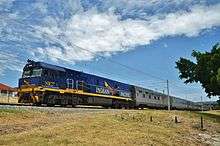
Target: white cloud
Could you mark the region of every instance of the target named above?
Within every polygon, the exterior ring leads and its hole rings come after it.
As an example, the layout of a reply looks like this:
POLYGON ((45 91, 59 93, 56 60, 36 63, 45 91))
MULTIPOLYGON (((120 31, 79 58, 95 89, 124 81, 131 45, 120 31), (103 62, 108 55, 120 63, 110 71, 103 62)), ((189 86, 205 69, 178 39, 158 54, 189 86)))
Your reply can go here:
MULTIPOLYGON (((158 7, 159 5, 162 6, 162 5, 167 7, 169 5, 177 6, 185 4, 185 5, 187 4, 191 4, 195 1, 193 0, 106 0, 104 3, 107 5, 112 4, 113 6, 127 9, 142 8, 154 7, 154 6, 158 7)), ((197 1, 197 3, 202 3, 201 1, 197 1)))
MULTIPOLYGON (((49 59, 53 62, 66 63, 72 64, 76 61, 87 61, 98 58, 97 55, 101 55, 107 57, 120 52, 126 52, 140 45, 146 45, 163 37, 170 36, 184 35, 188 37, 194 37, 198 35, 204 30, 220 26, 220 4, 213 4, 206 7, 208 0, 195 1, 193 0, 112 0, 99 1, 91 4, 84 4, 79 0, 51 1, 39 1, 35 3, 24 1, 23 5, 19 7, 17 2, 13 3, 14 0, 0 0, 0 76, 7 72, 4 70, 11 70, 20 71, 28 57, 44 61, 49 59), (90 5, 91 7, 85 8, 85 5, 90 5), (86 48, 90 51, 85 51, 86 48)), ((168 45, 164 44, 165 50, 168 45)))
POLYGON ((185 35, 189 37, 196 36, 204 29, 208 29, 220 25, 220 4, 216 5, 210 6, 193 6, 190 11, 178 11, 178 12, 161 15, 156 15, 148 17, 144 20, 127 19, 121 20, 120 16, 110 11, 101 13, 94 9, 84 12, 79 12, 74 15, 60 27, 57 25, 53 25, 56 27, 42 27, 41 30, 46 33, 48 37, 62 46, 61 48, 49 48, 37 49, 36 53, 44 57, 49 58, 52 60, 77 61, 84 60, 90 60, 95 58, 96 54, 108 54, 127 51, 139 45, 146 45, 153 41, 165 36, 185 35), (68 45, 71 43, 88 50, 91 52, 88 52, 75 46, 68 45))
POLYGON ((24 64, 20 61, 19 60, 15 55, 8 53, 0 52, 0 77, 2 74, 3 76, 5 72, 3 71, 8 70, 21 71, 21 69, 23 65, 24 64))
MULTIPOLYGON (((175 11, 184 9, 185 10, 195 5, 204 5, 208 3, 208 0, 196 0, 198 1, 192 0, 109 0, 101 1, 103 0, 98 0, 98 2, 96 5, 99 9, 104 10, 104 11, 110 9, 117 9, 117 12, 121 12, 119 13, 123 16, 133 17, 134 16, 136 17, 145 19, 145 17, 153 14, 166 13, 175 12, 175 11)), ((89 6, 92 7, 94 6, 89 6)))
POLYGON ((191 36, 196 36, 204 29, 212 28, 212 27, 220 25, 220 4, 217 5, 208 7, 209 6, 196 6, 191 9, 191 12, 185 13, 187 12, 179 12, 171 14, 169 14, 163 19, 158 19, 157 17, 151 20, 151 26, 156 29, 159 33, 166 35, 179 35, 183 34, 190 37, 191 36))
POLYGON ((40 12, 44 14, 47 13, 47 5, 45 5, 43 1, 39 1, 35 3, 34 7, 38 9, 40 12))
POLYGON ((0 6, 3 5, 7 5, 11 4, 14 0, 0 0, 0 6))
MULTIPOLYGON (((1 19, 0 22, 0 39, 9 45, 12 44, 12 48, 16 45, 22 45, 19 49, 25 55, 31 54, 34 59, 37 58, 42 61, 49 59, 54 62, 61 61, 72 63, 76 61, 86 61, 94 59, 99 55, 108 57, 116 53, 129 51, 140 45, 147 45, 154 41, 167 36, 185 35, 189 37, 196 36, 203 30, 211 28, 220 25, 220 4, 208 6, 194 5, 186 11, 184 10, 178 10, 171 13, 158 13, 150 15, 149 14, 143 15, 144 19, 137 17, 129 18, 125 19, 123 13, 146 13, 143 9, 154 7, 154 9, 158 6, 167 3, 163 6, 167 7, 174 4, 179 6, 188 3, 192 3, 191 0, 186 1, 156 0, 145 1, 141 0, 134 1, 128 0, 130 1, 121 0, 123 1, 110 0, 106 1, 104 5, 108 5, 107 9, 104 11, 97 10, 96 8, 89 8, 89 10, 84 10, 80 1, 76 0, 70 1, 61 2, 51 7, 52 3, 35 3, 26 9, 18 10, 13 13, 0 14, 1 19), (35 10, 40 8, 41 12, 35 19, 32 10, 35 10), (115 13, 116 7, 123 9, 122 13, 115 13), (87 48, 89 52, 85 50, 87 48)), ((0 48, 0 49, 4 54, 4 49, 0 48)), ((9 69, 9 67, 4 67, 4 69, 9 69)), ((18 47, 16 52, 19 52, 18 47)))

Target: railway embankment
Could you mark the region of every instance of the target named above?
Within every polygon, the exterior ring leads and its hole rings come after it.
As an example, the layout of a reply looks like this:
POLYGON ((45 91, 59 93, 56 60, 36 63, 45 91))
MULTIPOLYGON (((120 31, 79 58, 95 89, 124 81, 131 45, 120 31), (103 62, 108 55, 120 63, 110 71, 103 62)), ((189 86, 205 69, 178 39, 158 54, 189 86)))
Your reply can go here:
POLYGON ((179 145, 214 145, 219 144, 220 124, 220 111, 197 112, 181 111, 149 110, 127 110, 105 109, 81 108, 41 107, 22 107, 22 108, 13 106, 13 108, 0 106, 0 145, 179 145), (201 130, 201 116, 203 116, 203 127, 201 130))

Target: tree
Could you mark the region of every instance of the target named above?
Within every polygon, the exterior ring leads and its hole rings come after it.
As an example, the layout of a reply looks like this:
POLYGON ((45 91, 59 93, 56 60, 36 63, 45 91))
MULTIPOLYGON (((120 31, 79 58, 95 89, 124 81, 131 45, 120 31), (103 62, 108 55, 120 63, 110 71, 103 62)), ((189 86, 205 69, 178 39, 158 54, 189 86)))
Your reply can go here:
POLYGON ((220 96, 219 99, 217 101, 218 106, 220 107, 220 96))
POLYGON ((184 83, 194 83, 192 82, 200 83, 209 97, 213 96, 217 96, 220 95, 220 45, 218 42, 217 44, 213 46, 211 52, 204 52, 204 53, 193 50, 192 55, 192 57, 194 57, 196 61, 194 61, 194 62, 184 58, 180 58, 176 63, 176 67, 179 71, 179 78, 185 80, 184 83))

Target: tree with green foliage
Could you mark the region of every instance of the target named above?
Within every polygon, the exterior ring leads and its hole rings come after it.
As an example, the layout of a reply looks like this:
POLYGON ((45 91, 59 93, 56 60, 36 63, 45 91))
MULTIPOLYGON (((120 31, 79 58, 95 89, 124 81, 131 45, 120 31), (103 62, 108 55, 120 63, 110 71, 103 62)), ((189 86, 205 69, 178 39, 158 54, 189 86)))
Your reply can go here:
POLYGON ((217 99, 218 106, 220 107, 220 96, 218 101, 217 99))
POLYGON ((220 45, 218 42, 217 44, 213 46, 211 52, 204 52, 204 53, 197 51, 193 50, 192 55, 192 57, 194 57, 196 61, 191 61, 187 59, 183 58, 180 58, 176 63, 176 67, 179 71, 179 78, 185 80, 184 83, 191 83, 195 82, 197 83, 199 82, 205 90, 206 94, 207 92, 208 97, 215 96, 219 96, 220 94, 220 45))

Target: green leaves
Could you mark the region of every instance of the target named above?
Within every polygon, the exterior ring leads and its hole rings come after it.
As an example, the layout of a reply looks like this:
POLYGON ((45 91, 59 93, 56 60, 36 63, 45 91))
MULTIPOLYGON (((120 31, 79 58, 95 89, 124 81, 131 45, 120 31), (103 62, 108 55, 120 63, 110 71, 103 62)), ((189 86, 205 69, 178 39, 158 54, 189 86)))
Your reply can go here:
POLYGON ((177 66, 176 68, 178 68, 180 72, 180 76, 179 74, 180 79, 185 79, 185 83, 191 83, 195 81, 196 79, 195 80, 195 75, 194 71, 195 73, 196 64, 189 60, 182 58, 180 58, 180 60, 176 62, 177 66))
POLYGON ((186 80, 183 82, 186 83, 200 82, 201 84, 208 96, 213 96, 220 95, 220 46, 218 42, 217 44, 213 46, 211 52, 207 52, 203 53, 198 51, 194 51, 192 52, 192 56, 196 59, 195 63, 189 60, 184 58, 180 58, 176 63, 176 67, 179 71, 179 75, 180 79, 186 80))
POLYGON ((218 70, 218 74, 216 76, 218 84, 220 84, 220 67, 218 70))

